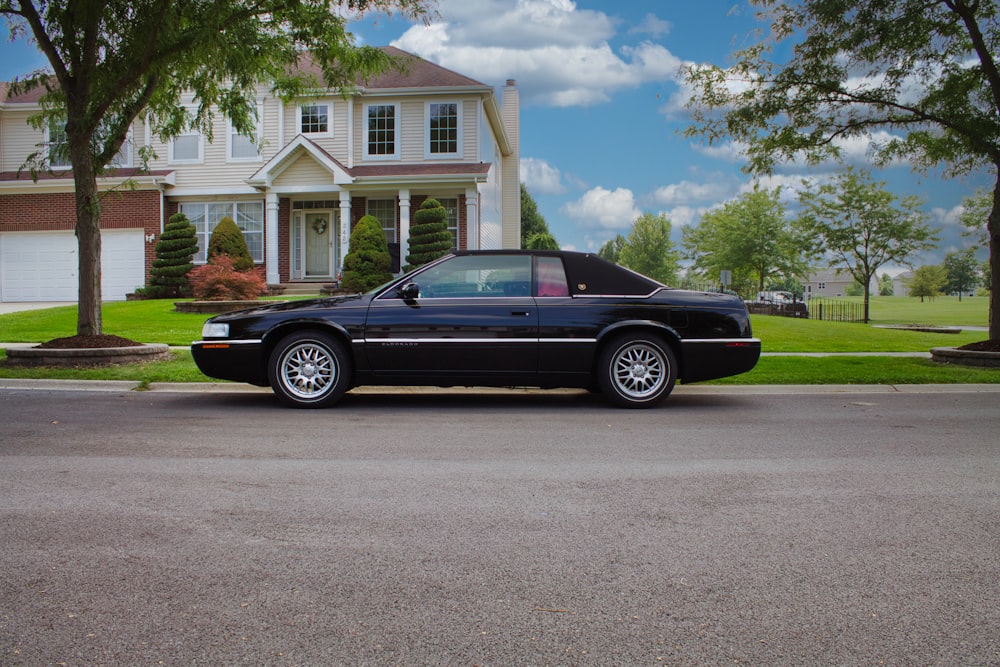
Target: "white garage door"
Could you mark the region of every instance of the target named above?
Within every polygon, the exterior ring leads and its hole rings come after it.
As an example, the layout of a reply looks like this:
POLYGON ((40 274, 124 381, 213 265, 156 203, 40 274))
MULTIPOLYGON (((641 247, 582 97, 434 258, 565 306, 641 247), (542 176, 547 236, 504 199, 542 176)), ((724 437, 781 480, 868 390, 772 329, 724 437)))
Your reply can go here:
MULTIPOLYGON (((76 236, 71 232, 26 232, 0 234, 0 301, 9 302, 44 301, 76 301, 78 297, 78 246, 76 236)), ((102 298, 108 301, 124 300, 126 294, 145 284, 144 238, 142 230, 104 230, 102 234, 102 298)))

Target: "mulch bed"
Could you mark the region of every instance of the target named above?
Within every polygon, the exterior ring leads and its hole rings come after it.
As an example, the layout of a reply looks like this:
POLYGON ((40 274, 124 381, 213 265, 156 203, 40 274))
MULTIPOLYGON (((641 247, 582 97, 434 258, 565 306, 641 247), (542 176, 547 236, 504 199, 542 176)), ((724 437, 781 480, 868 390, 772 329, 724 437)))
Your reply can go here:
POLYGON ((36 347, 46 349, 87 349, 133 347, 142 346, 142 343, 118 336, 105 334, 94 336, 75 336, 58 338, 42 343, 36 347))
POLYGON ((970 351, 993 352, 1000 352, 1000 340, 986 340, 965 345, 956 349, 970 351))

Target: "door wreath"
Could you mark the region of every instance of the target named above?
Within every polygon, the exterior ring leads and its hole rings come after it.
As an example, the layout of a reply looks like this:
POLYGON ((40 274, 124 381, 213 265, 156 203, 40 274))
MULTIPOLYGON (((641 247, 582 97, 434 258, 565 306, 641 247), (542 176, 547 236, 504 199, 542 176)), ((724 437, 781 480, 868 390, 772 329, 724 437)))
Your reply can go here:
POLYGON ((316 234, 320 235, 324 234, 327 229, 327 221, 322 219, 317 219, 312 223, 312 227, 316 234))

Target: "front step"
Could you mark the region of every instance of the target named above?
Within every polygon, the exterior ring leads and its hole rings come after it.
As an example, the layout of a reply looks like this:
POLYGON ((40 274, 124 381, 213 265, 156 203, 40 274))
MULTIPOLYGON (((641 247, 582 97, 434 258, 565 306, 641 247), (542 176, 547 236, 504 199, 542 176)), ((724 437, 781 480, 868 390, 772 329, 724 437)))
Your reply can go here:
POLYGON ((272 292, 284 296, 319 296, 324 293, 327 293, 334 288, 334 284, 327 282, 292 282, 290 283, 284 283, 272 287, 272 292))

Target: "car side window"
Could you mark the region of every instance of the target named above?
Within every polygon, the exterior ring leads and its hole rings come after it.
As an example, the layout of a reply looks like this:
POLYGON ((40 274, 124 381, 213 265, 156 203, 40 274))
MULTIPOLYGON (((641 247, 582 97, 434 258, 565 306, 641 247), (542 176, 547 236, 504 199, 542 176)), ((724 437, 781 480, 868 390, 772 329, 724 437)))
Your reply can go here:
POLYGON ((564 267, 561 259, 557 257, 543 257, 536 257, 537 276, 534 295, 538 297, 563 297, 569 295, 568 286, 564 267))
POLYGON ((515 255, 474 255, 455 257, 431 268, 414 277, 414 281, 420 285, 420 298, 464 298, 529 296, 531 283, 531 257, 515 255))

